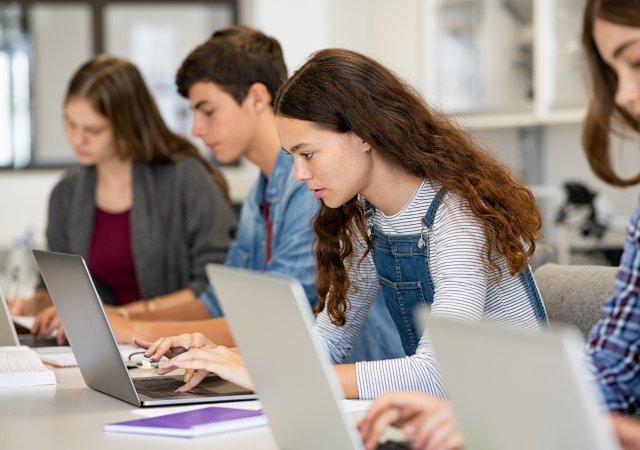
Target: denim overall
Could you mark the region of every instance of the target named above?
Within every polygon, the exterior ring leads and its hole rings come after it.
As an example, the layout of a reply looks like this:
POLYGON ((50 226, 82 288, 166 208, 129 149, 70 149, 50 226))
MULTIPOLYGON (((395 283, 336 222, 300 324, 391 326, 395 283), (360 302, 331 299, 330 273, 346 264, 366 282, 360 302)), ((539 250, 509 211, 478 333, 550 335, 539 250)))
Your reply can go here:
MULTIPOLYGON (((430 240, 429 235, 438 209, 446 193, 442 187, 432 202, 422 220, 422 228, 420 233, 413 235, 387 235, 377 230, 371 219, 375 211, 373 205, 367 204, 366 216, 370 223, 373 260, 377 271, 381 290, 391 317, 395 323, 406 355, 414 355, 422 334, 416 328, 413 316, 416 305, 432 305, 434 294, 434 286, 430 272, 429 257, 430 240)), ((536 316, 541 324, 547 324, 546 313, 530 269, 528 265, 523 273, 530 300, 536 316)))

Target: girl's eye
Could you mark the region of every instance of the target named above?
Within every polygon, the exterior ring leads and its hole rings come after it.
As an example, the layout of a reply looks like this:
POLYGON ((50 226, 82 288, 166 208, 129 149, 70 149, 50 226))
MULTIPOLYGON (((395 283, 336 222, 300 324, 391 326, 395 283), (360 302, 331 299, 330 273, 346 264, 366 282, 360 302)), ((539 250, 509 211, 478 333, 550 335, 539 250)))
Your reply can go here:
POLYGON ((309 160, 311 159, 313 154, 311 153, 303 153, 301 154, 305 160, 309 160))

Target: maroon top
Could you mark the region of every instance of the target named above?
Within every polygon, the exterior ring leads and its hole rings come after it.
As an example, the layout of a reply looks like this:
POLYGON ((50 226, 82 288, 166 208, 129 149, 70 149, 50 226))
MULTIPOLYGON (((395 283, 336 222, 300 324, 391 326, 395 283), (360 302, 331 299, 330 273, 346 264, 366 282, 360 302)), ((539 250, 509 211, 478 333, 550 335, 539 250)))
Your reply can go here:
POLYGON ((272 222, 270 218, 270 206, 269 202, 265 199, 263 203, 263 216, 265 223, 265 239, 266 243, 265 254, 265 265, 269 264, 271 257, 271 248, 272 238, 273 226, 272 222))
POLYGON ((90 245, 88 263, 89 269, 93 276, 111 289, 119 304, 124 304, 140 299, 131 242, 130 221, 130 210, 120 213, 109 213, 96 207, 92 239, 90 245))

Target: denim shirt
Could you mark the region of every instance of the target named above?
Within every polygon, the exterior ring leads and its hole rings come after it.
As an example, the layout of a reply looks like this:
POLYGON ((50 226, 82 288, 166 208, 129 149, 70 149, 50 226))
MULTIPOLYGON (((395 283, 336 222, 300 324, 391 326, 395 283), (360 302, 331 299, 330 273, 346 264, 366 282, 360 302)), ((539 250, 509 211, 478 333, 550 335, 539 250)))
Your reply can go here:
MULTIPOLYGON (((312 221, 319 206, 318 201, 304 183, 295 182, 293 175, 293 159, 281 150, 268 180, 262 172, 250 191, 242 207, 236 239, 231 246, 225 262, 227 266, 243 268, 282 274, 298 279, 302 284, 312 306, 316 304, 315 273, 315 260, 312 248, 313 244, 312 221), (265 200, 270 204, 269 216, 272 223, 271 260, 266 263, 266 226, 262 211, 262 206, 265 200)), ((210 284, 206 291, 201 295, 200 299, 213 317, 219 317, 223 314, 210 284)))

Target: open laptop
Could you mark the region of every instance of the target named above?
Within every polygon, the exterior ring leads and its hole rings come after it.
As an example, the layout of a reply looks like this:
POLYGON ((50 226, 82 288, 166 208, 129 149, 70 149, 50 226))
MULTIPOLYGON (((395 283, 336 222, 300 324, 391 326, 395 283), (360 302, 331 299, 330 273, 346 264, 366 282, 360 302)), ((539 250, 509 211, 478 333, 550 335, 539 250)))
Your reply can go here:
POLYGON ((463 322, 429 315, 424 308, 417 316, 429 332, 440 366, 467 448, 501 450, 563 450, 570 449, 593 450, 613 450, 619 448, 604 410, 600 394, 580 357, 583 346, 580 332, 571 328, 559 328, 537 333, 525 333, 483 324, 463 322))
POLYGON ((224 402, 242 400, 252 400, 256 398, 252 392, 216 377, 209 377, 195 389, 187 393, 175 393, 175 389, 184 384, 181 377, 164 376, 158 377, 132 378, 124 362, 85 262, 81 256, 34 250, 34 256, 61 320, 85 383, 93 389, 137 406, 155 406, 197 403, 224 402))
MULTIPOLYGON (((363 445, 351 416, 343 410, 338 400, 340 391, 338 382, 325 353, 320 346, 314 319, 303 288, 299 281, 287 277, 228 267, 210 263, 206 267, 208 278, 215 290, 240 351, 247 366, 275 439, 281 449, 321 450, 332 449, 351 450, 362 449, 363 445)), ((400 444, 387 444, 388 448, 411 448, 400 444)))
POLYGON ((9 311, 7 303, 1 288, 0 289, 0 346, 10 346, 25 345, 31 347, 52 347, 57 346, 56 337, 48 337, 38 336, 27 333, 17 333, 16 326, 9 311))

